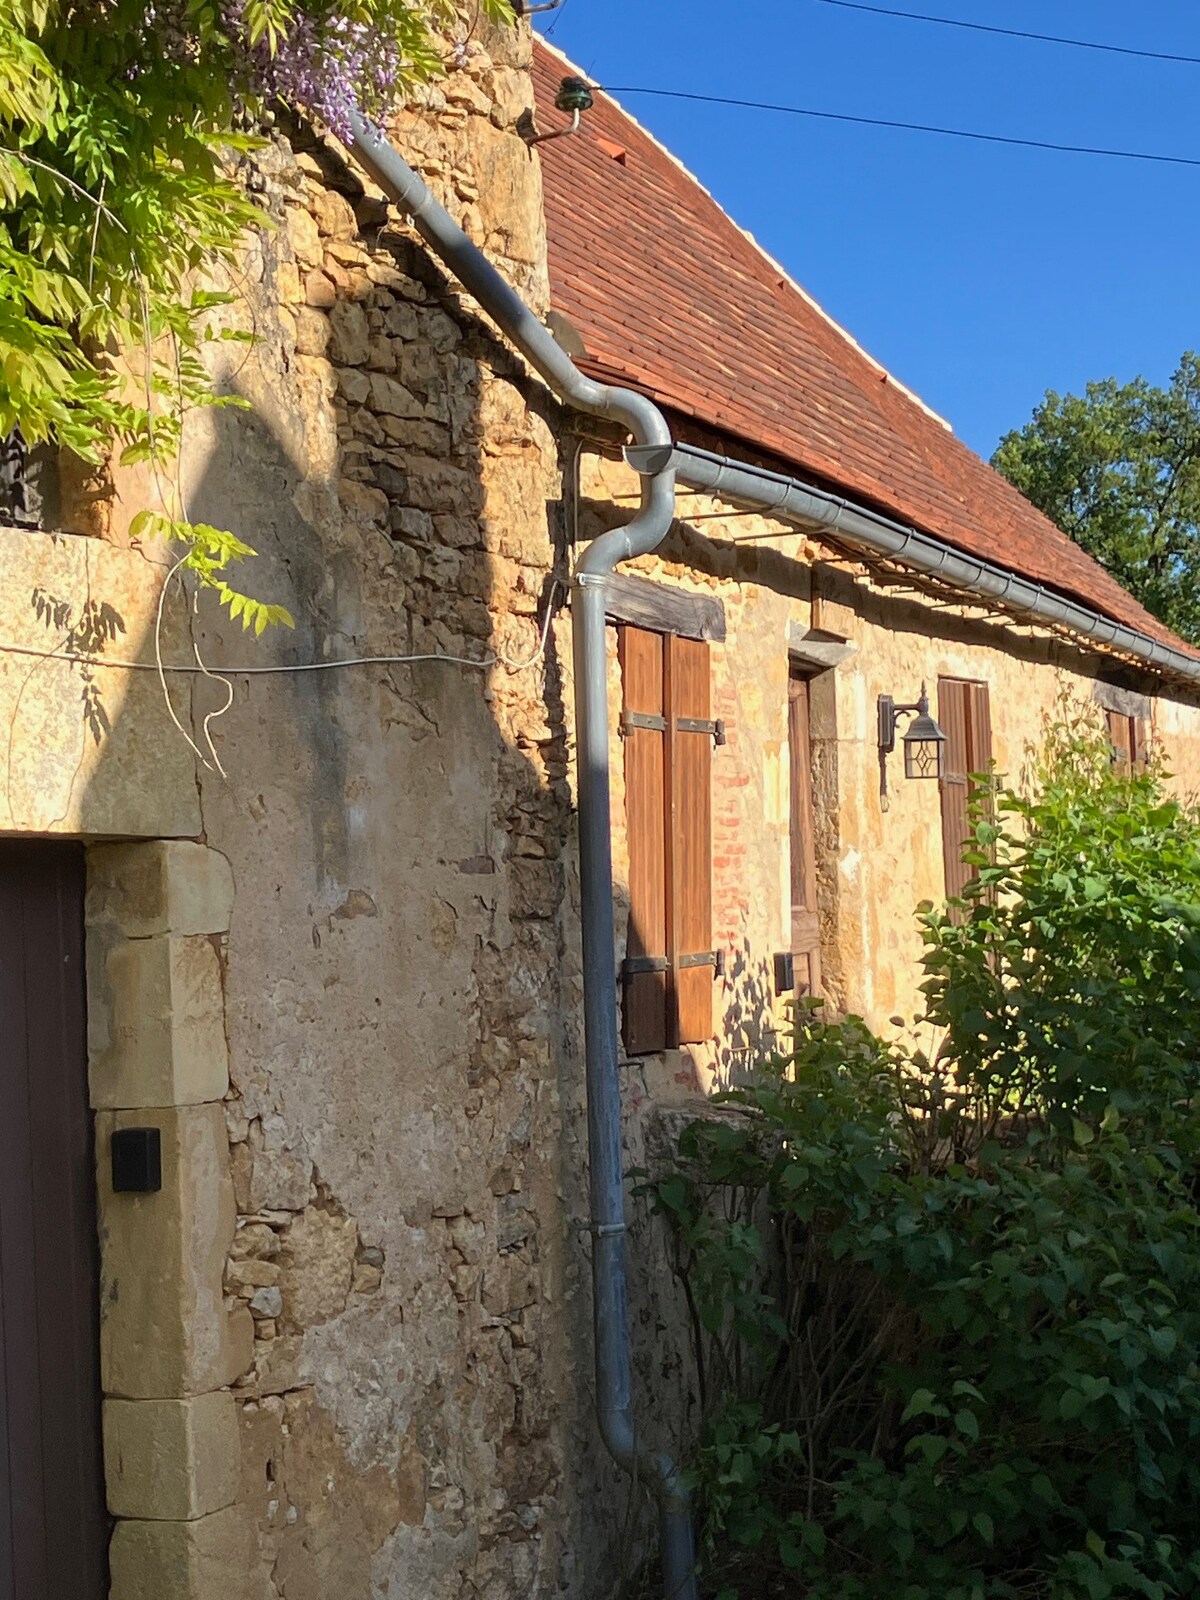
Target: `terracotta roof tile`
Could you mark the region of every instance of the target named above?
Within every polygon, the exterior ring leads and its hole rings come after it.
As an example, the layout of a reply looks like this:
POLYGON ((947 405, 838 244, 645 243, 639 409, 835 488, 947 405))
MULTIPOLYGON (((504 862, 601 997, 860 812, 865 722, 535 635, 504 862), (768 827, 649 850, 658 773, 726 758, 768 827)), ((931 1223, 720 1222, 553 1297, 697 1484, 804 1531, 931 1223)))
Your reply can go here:
MULTIPOLYGON (((1103 569, 950 432, 943 422, 866 354, 725 214, 699 183, 608 97, 599 93, 579 135, 541 145, 553 302, 585 342, 585 370, 647 391, 669 410, 876 506, 948 542, 1071 596, 1152 637, 1190 650, 1141 606, 1103 569)), ((541 127, 558 126, 553 95, 570 65, 539 41, 533 58, 541 127)))

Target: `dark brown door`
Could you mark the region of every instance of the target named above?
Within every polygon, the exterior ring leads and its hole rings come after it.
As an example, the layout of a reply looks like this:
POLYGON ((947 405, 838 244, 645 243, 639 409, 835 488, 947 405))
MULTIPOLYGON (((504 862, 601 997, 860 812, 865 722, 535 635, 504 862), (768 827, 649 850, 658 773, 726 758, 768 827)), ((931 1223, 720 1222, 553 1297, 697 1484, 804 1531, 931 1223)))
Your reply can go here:
POLYGON ((789 685, 790 824, 791 942, 797 996, 821 996, 821 957, 816 875, 815 818, 811 749, 809 680, 793 671, 789 685))
POLYGON ((87 1094, 83 942, 84 853, 78 845, 0 840, 0 1444, 0 1600, 101 1600, 106 1591, 107 1530, 101 1464, 98 1353, 98 1279, 94 1168, 87 1094))

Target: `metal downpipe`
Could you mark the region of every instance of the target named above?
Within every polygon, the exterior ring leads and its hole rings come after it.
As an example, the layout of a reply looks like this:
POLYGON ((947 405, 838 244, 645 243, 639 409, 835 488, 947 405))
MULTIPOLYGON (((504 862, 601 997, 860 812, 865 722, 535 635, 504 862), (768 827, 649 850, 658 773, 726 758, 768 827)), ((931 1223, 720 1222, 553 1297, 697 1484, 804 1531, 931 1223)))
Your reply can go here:
POLYGON ((617 996, 612 879, 605 592, 607 577, 619 562, 659 544, 674 515, 674 472, 668 468, 643 480, 641 510, 631 523, 598 537, 580 561, 572 587, 585 1023, 597 1407, 602 1436, 615 1461, 653 1488, 659 1504, 664 1591, 669 1600, 696 1600, 695 1559, 689 1497, 669 1456, 650 1453, 638 1440, 633 1415, 626 1287, 625 1234, 617 1025, 617 996))
POLYGON ((668 459, 673 440, 659 408, 636 392, 599 384, 581 373, 543 324, 433 196, 392 145, 355 112, 352 145, 357 160, 409 216, 427 244, 554 390, 578 410, 622 425, 640 447, 653 447, 659 458, 642 468, 642 506, 630 523, 599 536, 580 560, 571 590, 577 753, 585 1039, 597 1417, 604 1443, 620 1467, 652 1488, 658 1502, 665 1600, 698 1600, 690 1498, 670 1457, 651 1452, 639 1441, 632 1406, 632 1369, 628 1321, 611 844, 605 589, 616 564, 659 546, 674 518, 675 473, 668 459))

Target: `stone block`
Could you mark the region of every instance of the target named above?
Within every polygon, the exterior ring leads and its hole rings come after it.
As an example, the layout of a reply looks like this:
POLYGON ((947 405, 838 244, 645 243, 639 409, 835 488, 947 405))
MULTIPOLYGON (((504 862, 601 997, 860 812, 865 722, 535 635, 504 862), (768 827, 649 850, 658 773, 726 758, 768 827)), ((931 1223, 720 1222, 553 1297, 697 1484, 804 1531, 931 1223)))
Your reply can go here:
POLYGON ((179 936, 220 934, 229 930, 234 891, 232 870, 225 855, 193 841, 154 840, 142 843, 127 843, 95 846, 88 851, 87 923, 110 923, 128 938, 142 938, 164 933, 179 936))
POLYGON ((331 360, 338 366, 351 367, 364 364, 371 355, 371 340, 366 313, 361 306, 349 301, 340 301, 329 310, 328 321, 330 329, 329 352, 331 360))
POLYGON ((344 241, 353 240, 358 230, 358 223, 354 209, 346 198, 334 191, 324 191, 315 198, 312 209, 321 235, 344 241))
POLYGON ((329 344, 331 330, 328 318, 312 307, 304 306, 297 311, 296 318, 295 346, 297 354, 312 357, 324 357, 329 344))
POLYGON ((407 419, 419 419, 425 416, 425 407, 407 387, 394 379, 379 373, 372 373, 369 377, 371 406, 377 412, 407 419))
POLYGON ((239 1507, 230 1507, 192 1521, 127 1520, 117 1523, 110 1546, 110 1600, 246 1600, 249 1591, 250 1547, 248 1522, 239 1507))
POLYGON ((355 1220, 315 1205, 300 1213, 281 1239, 280 1255, 282 1303, 279 1311, 265 1310, 266 1315, 285 1313, 288 1324, 302 1330, 327 1321, 341 1314, 345 1309, 351 1289, 358 1240, 355 1220))
MULTIPOLYGON (((120 549, 106 540, 119 534, 112 525, 103 538, 77 538, 0 528, 0 559, 5 577, 3 638, 17 650, 0 654, 0 717, 9 734, 0 756, 0 827, 4 832, 85 836, 155 837, 197 834, 200 824, 193 754, 169 719, 155 672, 97 665, 91 672, 91 688, 106 723, 81 738, 79 666, 44 656, 52 636, 29 598, 35 589, 67 605, 77 620, 91 601, 117 615, 121 628, 120 642, 109 647, 113 656, 153 664, 155 620, 165 566, 142 550, 120 549)), ((162 652, 166 660, 182 660, 187 649, 187 612, 175 596, 165 604, 162 652)), ((125 519, 146 497, 136 486, 118 508, 85 489, 91 512, 125 519)), ((188 692, 178 702, 186 721, 188 692)))
POLYGON ((227 1093, 229 1081, 222 981, 217 951, 208 937, 164 935, 128 940, 113 931, 111 924, 94 924, 89 931, 87 956, 88 978, 89 1076, 92 1106, 99 1108, 165 1107, 218 1101, 227 1093))
POLYGON ((230 1391, 224 1390, 185 1399, 105 1400, 103 1410, 104 1454, 108 1507, 113 1516, 147 1520, 190 1521, 234 1504, 239 1484, 239 1435, 236 1404, 230 1391))
POLYGON ((96 1121, 97 1179, 101 1257, 101 1372, 103 1389, 108 1395, 132 1399, 175 1398, 206 1393, 231 1383, 249 1364, 253 1335, 251 1319, 244 1307, 232 1316, 224 1301, 222 1278, 236 1223, 228 1144, 222 1105, 98 1113, 96 1121), (152 1193, 113 1193, 109 1145, 114 1129, 135 1125, 159 1127, 162 1141, 162 1189, 152 1193))

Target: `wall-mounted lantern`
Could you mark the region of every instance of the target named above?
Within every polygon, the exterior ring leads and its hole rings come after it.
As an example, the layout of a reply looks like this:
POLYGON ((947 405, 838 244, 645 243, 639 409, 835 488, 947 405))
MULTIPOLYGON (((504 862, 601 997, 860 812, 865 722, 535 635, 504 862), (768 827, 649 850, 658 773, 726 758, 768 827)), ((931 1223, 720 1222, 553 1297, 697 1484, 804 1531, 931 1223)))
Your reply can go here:
POLYGON ((908 715, 913 718, 903 735, 905 777, 912 779, 927 779, 940 778, 943 771, 943 756, 946 736, 930 714, 926 688, 923 683, 917 703, 897 705, 891 695, 881 695, 878 699, 878 740, 880 771, 880 793, 883 809, 887 810, 888 800, 886 761, 895 747, 897 730, 901 717, 908 715))

